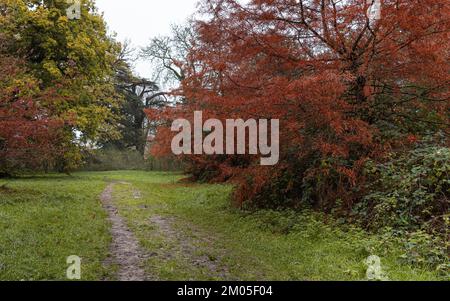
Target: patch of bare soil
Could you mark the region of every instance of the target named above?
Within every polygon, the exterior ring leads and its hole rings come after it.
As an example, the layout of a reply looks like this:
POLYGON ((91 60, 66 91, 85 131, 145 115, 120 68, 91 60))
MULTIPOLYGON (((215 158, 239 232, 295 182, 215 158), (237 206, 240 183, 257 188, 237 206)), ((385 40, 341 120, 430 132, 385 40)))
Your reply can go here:
POLYGON ((145 257, 134 234, 127 226, 123 218, 119 215, 117 207, 114 205, 112 193, 113 191, 114 183, 112 183, 102 192, 101 199, 103 206, 108 213, 112 227, 111 232, 113 239, 111 247, 111 253, 113 257, 112 261, 119 266, 118 277, 118 281, 143 281, 147 280, 143 266, 143 264, 145 257))
MULTIPOLYGON (((209 238, 207 234, 203 233, 198 229, 196 229, 192 226, 186 225, 188 231, 178 231, 174 226, 175 218, 169 218, 156 215, 150 219, 150 222, 158 227, 160 234, 180 247, 183 257, 194 266, 201 268, 204 268, 210 272, 210 275, 219 279, 229 279, 229 272, 226 267, 220 264, 221 260, 220 256, 217 258, 210 255, 199 255, 197 248, 198 244, 209 245, 213 244, 213 241, 209 238), (188 235, 187 232, 192 232, 192 235, 188 235)), ((171 254, 158 254, 158 256, 169 258, 173 255, 171 254)))

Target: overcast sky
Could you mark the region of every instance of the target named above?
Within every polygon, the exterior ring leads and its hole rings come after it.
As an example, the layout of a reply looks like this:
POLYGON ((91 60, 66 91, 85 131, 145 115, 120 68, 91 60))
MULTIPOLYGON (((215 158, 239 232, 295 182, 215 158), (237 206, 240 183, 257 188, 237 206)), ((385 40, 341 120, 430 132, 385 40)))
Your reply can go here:
MULTIPOLYGON (((130 40, 134 47, 144 46, 148 44, 151 38, 160 35, 166 35, 170 33, 170 25, 183 23, 187 18, 195 12, 197 0, 101 0, 96 0, 99 11, 104 13, 105 19, 111 32, 116 32, 119 41, 130 40)), ((151 67, 148 63, 142 62, 137 62, 135 67, 136 71, 139 75, 151 78, 152 72, 151 67)))

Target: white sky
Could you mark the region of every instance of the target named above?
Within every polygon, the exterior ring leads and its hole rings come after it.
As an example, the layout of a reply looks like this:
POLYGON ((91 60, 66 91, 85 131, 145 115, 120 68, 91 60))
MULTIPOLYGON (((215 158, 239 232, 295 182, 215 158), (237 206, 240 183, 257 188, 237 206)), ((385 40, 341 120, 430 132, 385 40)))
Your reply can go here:
MULTIPOLYGON (((117 40, 122 41, 129 39, 134 47, 146 46, 152 37, 170 34, 170 24, 181 24, 195 12, 197 0, 100 0, 96 0, 97 7, 99 8, 99 12, 103 12, 110 31, 117 33, 117 40)), ((138 61, 135 66, 135 70, 139 75, 151 78, 152 74, 151 66, 149 63, 138 61)))

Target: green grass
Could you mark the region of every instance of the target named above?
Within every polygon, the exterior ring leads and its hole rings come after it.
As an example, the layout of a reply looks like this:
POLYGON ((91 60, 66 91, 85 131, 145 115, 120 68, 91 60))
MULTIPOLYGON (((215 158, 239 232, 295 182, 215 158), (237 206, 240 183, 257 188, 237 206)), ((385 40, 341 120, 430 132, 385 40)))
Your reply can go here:
POLYGON ((105 213, 102 208, 98 198, 106 183, 100 179, 92 181, 84 177, 51 176, 23 178, 14 180, 0 180, 0 211, 0 280, 66 280, 66 271, 69 266, 66 262, 68 256, 77 255, 82 259, 82 280, 93 280, 102 279, 111 273, 110 269, 105 268, 102 263, 108 255, 109 246, 111 239, 105 213))
MULTIPOLYGON (((146 251, 150 256, 146 263, 146 271, 153 279, 172 280, 365 280, 366 267, 364 261, 370 255, 378 255, 382 261, 382 267, 391 280, 442 280, 442 276, 431 269, 409 266, 401 261, 402 249, 396 244, 352 227, 326 224, 321 216, 310 212, 299 214, 264 211, 253 213, 239 211, 230 205, 231 187, 226 185, 188 185, 177 182, 183 177, 179 174, 131 171, 123 172, 78 173, 73 177, 47 177, 22 179, 7 181, 7 190, 0 191, 0 279, 16 280, 25 279, 64 279, 66 266, 65 260, 68 255, 78 255, 83 258, 83 280, 100 279, 110 276, 113 270, 105 268, 102 263, 107 256, 110 240, 108 223, 97 198, 108 181, 125 181, 133 185, 116 184, 114 190, 115 203, 146 251), (152 220, 155 216, 167 221, 166 229, 161 230, 152 220), (134 198, 135 189, 141 191, 141 198, 134 198)), ((0 179, 0 186, 6 183, 0 179)))
POLYGON ((397 244, 355 228, 324 224, 323 218, 314 213, 308 212, 292 217, 292 213, 281 213, 266 211, 254 213, 245 213, 231 207, 229 197, 232 187, 224 185, 190 185, 176 184, 182 176, 169 174, 123 173, 119 177, 133 183, 134 188, 129 185, 120 185, 116 187, 117 202, 121 212, 127 219, 131 228, 135 231, 143 246, 150 252, 158 251, 160 255, 150 259, 147 264, 147 270, 159 279, 178 280, 213 280, 217 279, 234 280, 365 280, 367 267, 364 262, 371 255, 378 255, 381 259, 383 269, 391 280, 436 280, 443 279, 441 275, 431 269, 414 267, 405 264, 400 258, 404 252, 397 244), (190 242, 198 255, 205 255, 213 259, 219 267, 225 266, 229 270, 227 275, 215 275, 203 267, 192 266, 192 259, 183 252, 172 239, 159 234, 155 226, 149 221, 154 215, 172 218, 173 228, 190 242), (142 194, 142 199, 132 198, 132 190, 138 188, 142 194), (292 227, 288 224, 293 218, 297 223, 292 227), (160 254, 173 254, 168 259, 160 254))

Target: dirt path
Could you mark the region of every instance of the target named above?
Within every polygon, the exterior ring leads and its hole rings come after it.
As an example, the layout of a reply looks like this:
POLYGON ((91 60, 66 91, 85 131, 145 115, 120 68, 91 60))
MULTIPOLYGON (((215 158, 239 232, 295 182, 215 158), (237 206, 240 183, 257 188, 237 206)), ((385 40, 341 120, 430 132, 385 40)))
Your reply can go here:
MULTIPOLYGON (((219 255, 213 257, 205 254, 198 254, 198 246, 202 243, 206 245, 213 245, 211 239, 204 233, 202 233, 191 225, 184 224, 184 227, 192 234, 183 233, 174 228, 175 219, 164 217, 158 215, 154 215, 150 220, 152 224, 156 225, 160 233, 166 240, 174 243, 178 248, 185 260, 195 267, 209 271, 209 276, 211 276, 221 280, 230 279, 229 271, 224 265, 220 264, 223 258, 221 258, 223 254, 219 255)), ((160 250, 158 255, 163 259, 172 257, 174 255, 160 250)))
MULTIPOLYGON (((156 227, 156 232, 149 231, 146 235, 150 235, 148 239, 155 235, 156 238, 163 238, 171 247, 167 249, 163 248, 155 250, 151 255, 140 248, 137 238, 127 225, 126 220, 119 215, 118 208, 114 202, 113 191, 116 184, 130 185, 129 192, 133 199, 142 199, 141 192, 134 187, 130 183, 122 182, 112 182, 106 188, 100 196, 104 209, 108 213, 111 224, 111 233, 113 240, 110 248, 110 252, 112 256, 104 265, 110 265, 114 264, 118 266, 117 280, 122 281, 135 281, 158 280, 153 276, 146 275, 144 268, 144 262, 152 257, 158 258, 163 261, 167 260, 171 260, 179 256, 185 262, 192 268, 207 271, 209 276, 215 279, 230 279, 228 268, 222 264, 224 254, 219 254, 209 249, 213 242, 208 234, 204 233, 192 225, 183 224, 183 231, 175 227, 176 223, 176 219, 152 214, 149 222, 156 227), (206 252, 198 252, 203 249, 206 252)), ((145 205, 144 209, 148 209, 145 205)))
POLYGON ((147 280, 143 267, 144 255, 140 249, 139 244, 134 234, 127 226, 123 218, 119 215, 117 207, 113 203, 113 198, 112 194, 114 186, 113 182, 102 192, 101 199, 103 206, 108 213, 112 226, 111 232, 113 240, 111 247, 111 252, 113 256, 113 262, 119 266, 118 277, 118 281, 143 281, 147 280))

